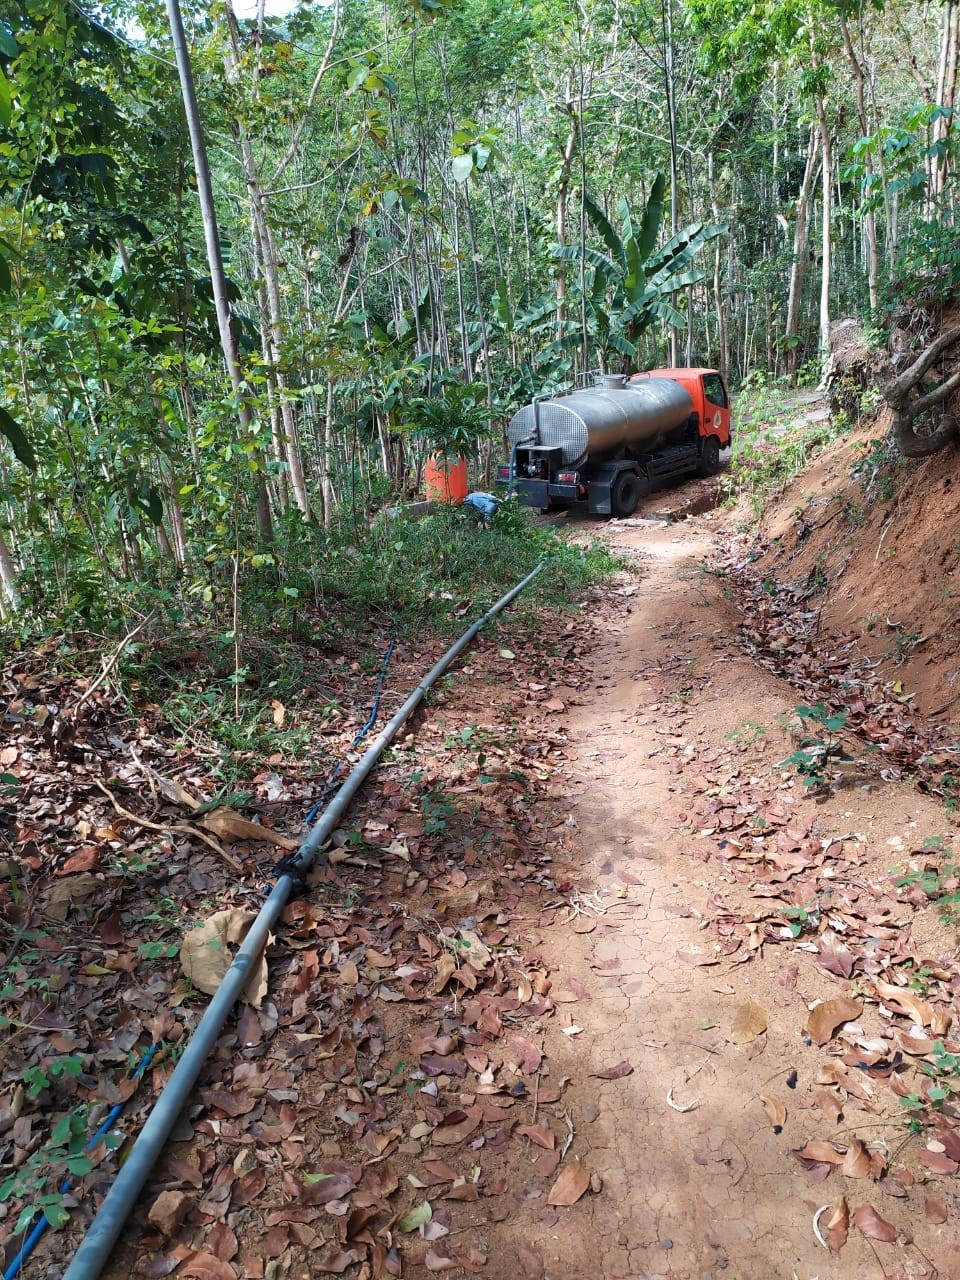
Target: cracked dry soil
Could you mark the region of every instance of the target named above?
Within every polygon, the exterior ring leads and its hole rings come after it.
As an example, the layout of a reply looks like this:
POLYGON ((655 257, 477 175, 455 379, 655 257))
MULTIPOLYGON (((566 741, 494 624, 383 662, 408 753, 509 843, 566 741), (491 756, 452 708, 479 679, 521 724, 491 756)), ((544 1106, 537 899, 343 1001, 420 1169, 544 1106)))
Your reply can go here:
MULTIPOLYGON (((769 785, 822 842, 856 832, 863 877, 888 871, 895 849, 945 827, 943 809, 904 783, 873 781, 846 788, 815 805, 777 763, 792 749, 780 723, 799 700, 788 684, 757 665, 738 640, 738 613, 709 567, 717 561, 717 523, 710 516, 666 526, 633 521, 606 526, 613 549, 640 561, 642 578, 626 609, 607 613, 582 680, 559 692, 567 699, 570 880, 583 910, 576 920, 545 928, 542 939, 560 1013, 545 1031, 551 1078, 570 1076, 564 1101, 576 1136, 573 1152, 603 1184, 567 1210, 500 1228, 537 1247, 546 1277, 702 1280, 850 1279, 877 1276, 960 1276, 956 1193, 943 1182, 946 1223, 925 1222, 922 1169, 907 1198, 887 1199, 874 1184, 834 1177, 823 1187, 790 1153, 814 1137, 849 1143, 853 1134, 909 1167, 911 1141, 898 1100, 868 1086, 863 1100, 847 1096, 842 1116, 826 1117, 819 1085, 828 1051, 803 1036, 809 1004, 838 994, 838 984, 796 946, 762 946, 726 955, 707 926, 723 894, 741 892, 747 877, 719 857, 717 836, 698 832, 690 798, 713 783, 769 785), (897 1243, 877 1243, 852 1228, 843 1250, 831 1254, 814 1238, 812 1215, 844 1193, 853 1207, 868 1201, 900 1229, 897 1243), (736 1034, 737 1012, 750 1000, 763 1006, 767 1031, 748 1039, 736 1034), (625 1060, 634 1071, 614 1080, 594 1075, 625 1060)), ((956 949, 956 940, 917 920, 929 948, 956 949)))

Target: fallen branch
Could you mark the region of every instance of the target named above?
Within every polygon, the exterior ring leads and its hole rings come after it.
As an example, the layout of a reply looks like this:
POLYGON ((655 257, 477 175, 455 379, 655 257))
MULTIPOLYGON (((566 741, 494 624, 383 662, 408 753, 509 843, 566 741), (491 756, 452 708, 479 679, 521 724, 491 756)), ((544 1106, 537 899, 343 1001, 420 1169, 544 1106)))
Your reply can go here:
POLYGON ((104 664, 100 675, 96 678, 73 706, 65 711, 64 715, 75 717, 83 705, 106 679, 119 660, 124 650, 152 619, 156 611, 155 609, 150 611, 142 621, 130 632, 123 638, 110 657, 104 664))
POLYGON ((166 826, 152 822, 133 813, 123 807, 109 789, 97 779, 93 779, 94 785, 107 796, 117 813, 125 819, 145 828, 165 835, 178 834, 198 838, 212 849, 235 870, 242 873, 244 869, 242 864, 222 847, 218 841, 200 829, 182 824, 166 826))

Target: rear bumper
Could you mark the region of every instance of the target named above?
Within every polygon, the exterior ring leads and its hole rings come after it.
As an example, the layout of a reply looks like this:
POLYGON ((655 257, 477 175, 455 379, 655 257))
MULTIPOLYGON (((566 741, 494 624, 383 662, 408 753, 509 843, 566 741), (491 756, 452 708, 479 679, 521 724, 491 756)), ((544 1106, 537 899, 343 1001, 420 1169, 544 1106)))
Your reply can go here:
POLYGON ((539 480, 516 478, 513 483, 514 490, 522 499, 526 505, 543 509, 551 505, 551 500, 562 502, 575 502, 578 498, 578 485, 570 483, 556 483, 539 480))

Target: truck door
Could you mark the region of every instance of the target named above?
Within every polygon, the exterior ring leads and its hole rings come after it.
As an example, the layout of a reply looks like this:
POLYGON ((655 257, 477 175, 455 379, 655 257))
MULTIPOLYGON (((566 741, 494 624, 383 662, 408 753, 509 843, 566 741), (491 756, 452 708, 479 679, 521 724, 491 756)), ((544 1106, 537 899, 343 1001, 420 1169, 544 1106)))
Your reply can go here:
POLYGON ((712 371, 704 374, 702 378, 704 417, 702 434, 717 434, 723 446, 728 445, 731 437, 730 426, 730 411, 729 396, 723 379, 720 373, 712 371))

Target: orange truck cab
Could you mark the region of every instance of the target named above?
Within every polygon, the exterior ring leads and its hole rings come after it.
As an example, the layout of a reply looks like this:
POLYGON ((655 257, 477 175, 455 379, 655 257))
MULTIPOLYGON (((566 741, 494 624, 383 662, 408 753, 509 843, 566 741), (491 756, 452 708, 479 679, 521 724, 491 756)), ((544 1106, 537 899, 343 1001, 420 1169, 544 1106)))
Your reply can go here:
POLYGON ((657 369, 631 376, 603 375, 595 386, 555 396, 538 398, 515 413, 508 427, 510 462, 498 469, 498 477, 528 504, 544 511, 586 501, 591 513, 624 518, 634 512, 642 496, 669 480, 693 473, 708 477, 719 470, 721 450, 729 446, 732 436, 729 395, 721 373, 707 368, 657 369))

